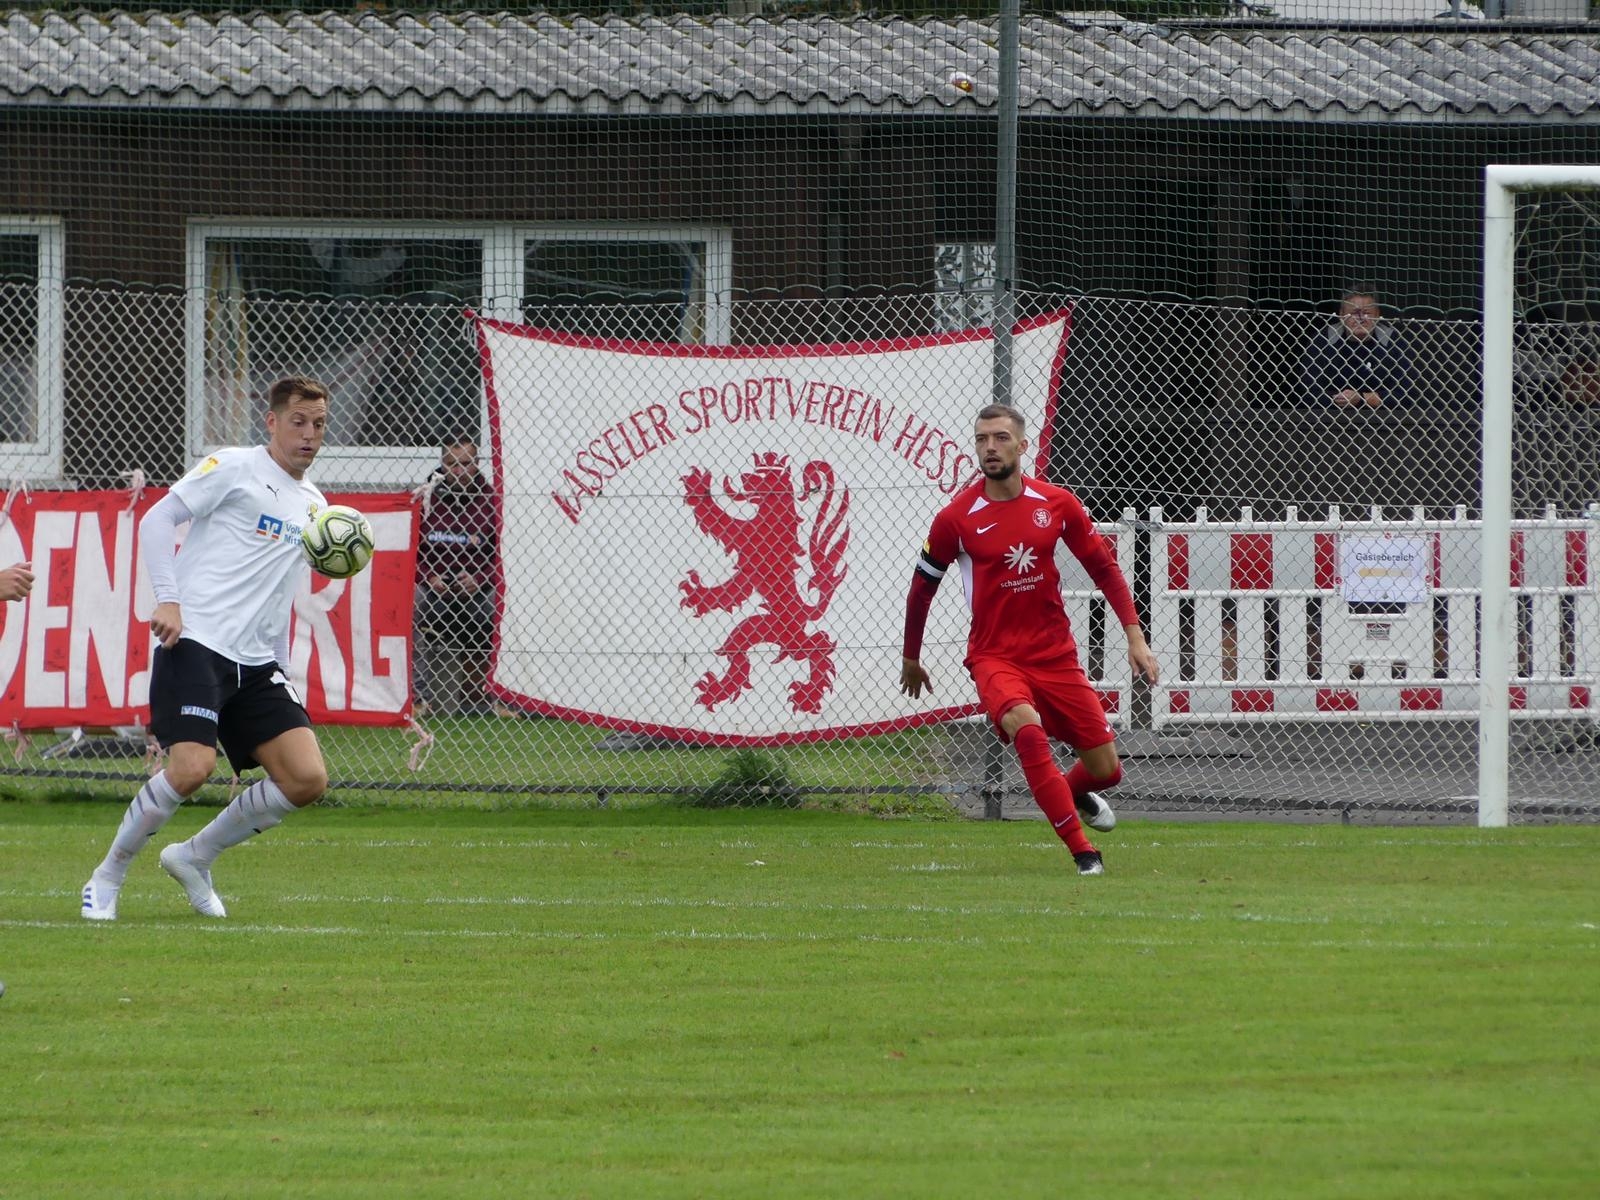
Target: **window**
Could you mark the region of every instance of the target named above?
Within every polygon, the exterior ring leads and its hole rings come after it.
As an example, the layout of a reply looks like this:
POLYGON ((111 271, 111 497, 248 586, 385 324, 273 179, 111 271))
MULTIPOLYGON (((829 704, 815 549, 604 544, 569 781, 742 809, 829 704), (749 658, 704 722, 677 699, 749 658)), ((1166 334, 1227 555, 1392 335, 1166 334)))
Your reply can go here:
POLYGON ((993 315, 993 293, 995 277, 995 247, 993 243, 942 243, 935 246, 934 271, 934 328, 940 332, 953 332, 990 326, 993 315))
POLYGON ((558 234, 525 237, 522 314, 526 323, 565 332, 642 341, 699 343, 722 338, 708 338, 706 243, 702 241, 638 240, 612 235, 587 239, 558 234))
POLYGON ((197 221, 191 226, 189 268, 189 451, 194 458, 217 446, 262 441, 261 397, 272 380, 289 373, 306 373, 327 382, 334 393, 327 444, 318 461, 317 480, 324 485, 398 485, 415 483, 436 464, 439 444, 462 435, 483 444, 487 424, 475 340, 463 310, 598 337, 697 343, 726 340, 727 233, 642 227, 591 229, 466 226, 239 225, 197 221))
POLYGON ((56 480, 60 478, 62 447, 62 355, 64 314, 62 225, 56 218, 0 217, 0 476, 0 487, 14 479, 56 480))

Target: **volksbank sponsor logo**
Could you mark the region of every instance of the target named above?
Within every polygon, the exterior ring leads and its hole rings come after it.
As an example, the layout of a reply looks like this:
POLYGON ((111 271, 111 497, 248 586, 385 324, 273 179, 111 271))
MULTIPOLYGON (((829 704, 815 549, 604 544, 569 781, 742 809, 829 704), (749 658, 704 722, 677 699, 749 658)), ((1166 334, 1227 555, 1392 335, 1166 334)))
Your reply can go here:
POLYGON ((285 538, 299 538, 303 528, 298 524, 264 513, 259 516, 255 531, 257 535, 272 541, 279 541, 285 538))
POLYGON ((201 718, 214 723, 218 722, 218 714, 214 711, 201 706, 191 705, 185 705, 180 707, 180 715, 201 718))

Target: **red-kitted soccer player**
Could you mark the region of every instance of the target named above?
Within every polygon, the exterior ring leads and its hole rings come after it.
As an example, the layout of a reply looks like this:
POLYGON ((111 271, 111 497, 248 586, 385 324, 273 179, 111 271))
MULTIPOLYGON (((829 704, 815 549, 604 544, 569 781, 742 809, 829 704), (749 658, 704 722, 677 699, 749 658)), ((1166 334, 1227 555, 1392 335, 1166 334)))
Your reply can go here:
POLYGON ((993 403, 978 412, 974 446, 984 478, 961 491, 936 515, 915 570, 907 605, 901 678, 901 690, 914 698, 931 689, 930 676, 919 660, 927 616, 938 586, 951 563, 959 563, 972 618, 965 663, 976 684, 981 704, 1003 739, 1014 743, 1030 792, 1073 855, 1080 875, 1098 875, 1104 872, 1102 855, 1087 838, 1078 814, 1098 831, 1114 828, 1115 815, 1100 794, 1123 778, 1114 734, 1080 661, 1062 599, 1054 554, 1057 541, 1064 542, 1093 578, 1126 631, 1132 671, 1155 684, 1160 669, 1142 631, 1129 587, 1111 550, 1072 491, 1021 474, 1020 461, 1029 446, 1024 418, 1014 407, 993 403), (1079 760, 1065 776, 1055 764, 1048 737, 1072 744, 1079 760))

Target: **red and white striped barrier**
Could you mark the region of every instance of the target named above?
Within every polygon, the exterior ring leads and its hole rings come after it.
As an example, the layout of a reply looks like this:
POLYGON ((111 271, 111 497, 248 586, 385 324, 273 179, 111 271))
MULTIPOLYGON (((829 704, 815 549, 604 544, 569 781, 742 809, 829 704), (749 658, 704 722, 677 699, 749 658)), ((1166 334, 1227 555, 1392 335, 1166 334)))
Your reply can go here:
MULTIPOLYGON (((1344 520, 1335 512, 1325 520, 1268 522, 1209 522, 1203 509, 1194 523, 1167 524, 1152 512, 1151 635, 1166 676, 1153 693, 1153 725, 1226 721, 1472 719, 1479 713, 1477 651, 1481 524, 1459 511, 1454 520, 1395 519, 1344 520), (1411 556, 1409 584, 1418 598, 1405 604, 1353 600, 1340 571, 1352 537, 1378 562, 1386 539, 1394 540, 1396 562, 1411 556)), ((1600 522, 1557 518, 1513 522, 1510 587, 1518 600, 1510 704, 1514 718, 1600 717, 1600 522)))

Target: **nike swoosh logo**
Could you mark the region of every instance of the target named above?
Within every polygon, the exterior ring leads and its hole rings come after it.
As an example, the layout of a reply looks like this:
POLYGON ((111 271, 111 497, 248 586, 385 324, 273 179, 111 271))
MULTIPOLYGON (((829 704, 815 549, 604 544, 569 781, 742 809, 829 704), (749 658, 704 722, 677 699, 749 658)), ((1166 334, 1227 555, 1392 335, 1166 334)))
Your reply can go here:
POLYGON ((994 528, 997 523, 991 523, 990 525, 979 527, 977 528, 976 532, 980 534, 984 533, 993 528, 994 528))

